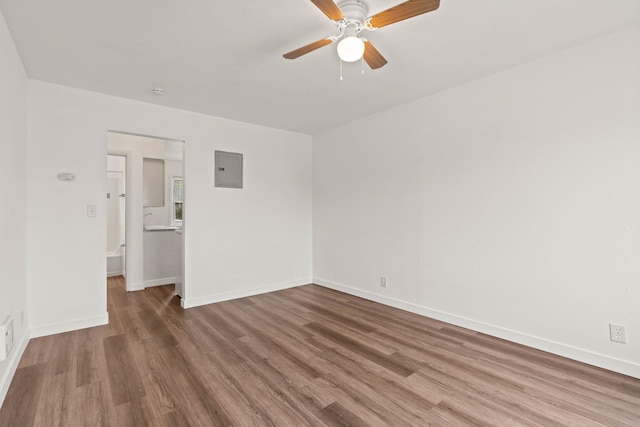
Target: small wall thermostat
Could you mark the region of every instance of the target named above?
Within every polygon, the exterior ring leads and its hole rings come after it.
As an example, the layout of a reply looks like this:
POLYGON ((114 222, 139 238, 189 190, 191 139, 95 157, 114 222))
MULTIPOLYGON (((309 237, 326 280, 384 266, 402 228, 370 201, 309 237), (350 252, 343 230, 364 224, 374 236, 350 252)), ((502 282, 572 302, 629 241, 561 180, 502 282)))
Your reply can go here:
POLYGON ((58 173, 57 178, 62 181, 73 181, 76 179, 76 175, 74 173, 66 172, 60 172, 62 173, 58 173))

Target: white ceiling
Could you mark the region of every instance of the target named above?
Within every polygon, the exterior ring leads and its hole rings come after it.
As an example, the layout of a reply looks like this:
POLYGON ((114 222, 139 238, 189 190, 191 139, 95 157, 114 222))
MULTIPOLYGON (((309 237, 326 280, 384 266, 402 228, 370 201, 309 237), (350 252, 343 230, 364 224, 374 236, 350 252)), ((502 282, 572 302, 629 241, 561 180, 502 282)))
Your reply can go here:
MULTIPOLYGON (((632 25, 640 24, 640 0, 443 0, 436 11, 366 34, 390 63, 373 72, 367 66, 363 77, 360 63, 345 64, 343 82, 339 78, 339 62, 333 44, 295 60, 285 60, 281 54, 335 33, 334 25, 308 0, 54 0, 0 0, 0 5, 29 77, 64 85, 307 134, 312 134, 353 120, 517 65, 632 25), (165 89, 165 96, 154 96, 150 90, 157 85, 165 89)), ((396 4, 402 0, 368 0, 370 16, 396 4)))

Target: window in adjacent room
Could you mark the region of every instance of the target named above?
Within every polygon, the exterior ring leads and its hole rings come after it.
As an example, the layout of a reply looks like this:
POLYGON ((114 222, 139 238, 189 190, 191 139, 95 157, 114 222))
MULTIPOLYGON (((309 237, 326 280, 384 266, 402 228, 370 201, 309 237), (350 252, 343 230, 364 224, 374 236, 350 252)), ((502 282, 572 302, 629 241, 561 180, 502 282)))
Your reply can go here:
POLYGON ((176 226, 181 226, 183 221, 183 189, 184 189, 182 177, 173 177, 171 181, 172 191, 172 224, 176 226))

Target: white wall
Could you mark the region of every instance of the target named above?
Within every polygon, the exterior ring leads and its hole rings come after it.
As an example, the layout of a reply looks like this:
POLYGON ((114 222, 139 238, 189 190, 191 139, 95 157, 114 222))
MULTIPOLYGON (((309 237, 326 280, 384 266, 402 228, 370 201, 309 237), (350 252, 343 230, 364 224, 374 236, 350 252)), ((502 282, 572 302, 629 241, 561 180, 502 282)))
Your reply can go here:
POLYGON ((27 210, 26 157, 27 135, 26 99, 27 81, 25 72, 5 23, 4 17, 0 11, 0 183, 0 225, 0 271, 2 275, 0 282, 0 323, 8 316, 13 317, 14 331, 14 346, 6 359, 0 362, 0 407, 3 401, 20 356, 28 341, 27 318, 26 239, 27 231, 26 214, 27 210))
POLYGON ((315 282, 639 377, 640 333, 640 28, 632 28, 486 78, 314 136, 313 147, 314 191, 313 229, 315 282), (608 322, 626 324, 628 345, 609 342, 608 322), (380 275, 389 277, 388 288, 380 288, 380 275))
MULTIPOLYGON (((33 334, 40 335, 106 322, 105 247, 106 136, 108 130, 119 131, 185 141, 185 292, 183 304, 191 306, 310 282, 311 273, 311 138, 307 136, 69 88, 31 80, 29 84, 29 238, 29 305, 32 316, 33 334), (242 152, 245 156, 245 188, 241 190, 218 189, 213 187, 213 158, 215 149, 242 152), (54 179, 60 170, 75 172, 78 178, 74 183, 63 183, 54 179), (98 205, 98 217, 93 219, 86 217, 86 204, 98 205)), ((142 227, 141 219, 134 227, 142 227)))

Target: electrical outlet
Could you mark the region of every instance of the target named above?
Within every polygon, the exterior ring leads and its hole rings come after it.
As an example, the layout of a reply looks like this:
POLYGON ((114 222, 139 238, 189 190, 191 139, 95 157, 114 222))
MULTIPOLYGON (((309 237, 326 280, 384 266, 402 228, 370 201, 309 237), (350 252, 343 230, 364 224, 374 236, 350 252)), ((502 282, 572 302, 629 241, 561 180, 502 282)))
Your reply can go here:
POLYGON ((14 334, 13 329, 13 321, 10 316, 7 316, 5 320, 0 326, 0 362, 6 359, 13 345, 13 338, 14 334))
POLYGON ((611 324, 611 322, 609 326, 610 328, 610 340, 613 342, 623 343, 626 344, 626 333, 625 328, 623 325, 611 324))
POLYGON ((7 354, 10 352, 13 346, 14 339, 14 335, 13 320, 10 320, 10 321, 7 327, 6 336, 6 348, 7 354))
POLYGON ((380 278, 380 286, 384 288, 388 287, 387 286, 387 282, 388 282, 386 277, 382 276, 380 278))

